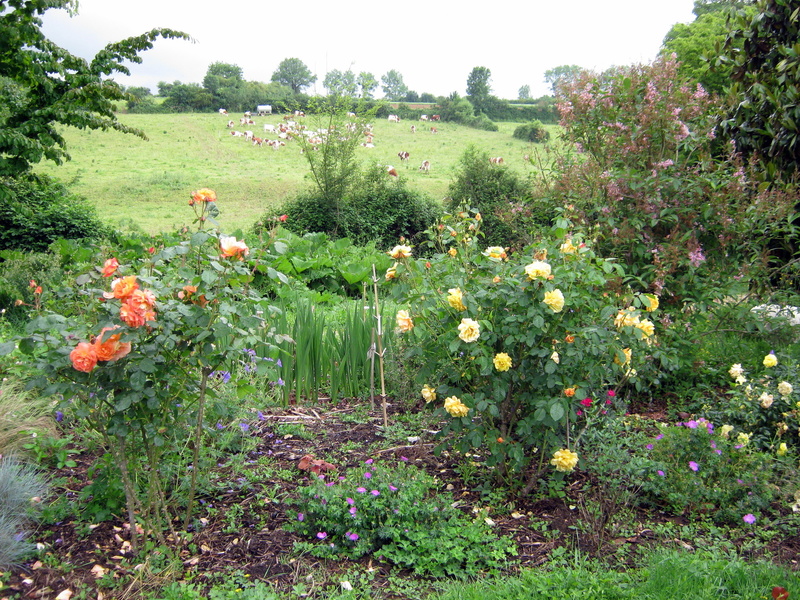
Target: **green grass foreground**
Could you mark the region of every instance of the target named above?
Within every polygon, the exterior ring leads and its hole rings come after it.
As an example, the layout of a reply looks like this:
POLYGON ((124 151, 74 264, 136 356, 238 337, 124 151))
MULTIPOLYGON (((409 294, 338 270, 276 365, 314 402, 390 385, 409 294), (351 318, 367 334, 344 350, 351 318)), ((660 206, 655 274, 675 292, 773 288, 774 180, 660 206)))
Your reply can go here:
MULTIPOLYGON (((270 207, 281 203, 312 184, 306 178, 309 168, 297 144, 290 142, 278 150, 256 146, 240 137, 232 137, 226 123, 232 118, 236 124, 235 131, 252 130, 256 136, 265 137, 263 125, 283 123, 283 116, 255 117, 255 125, 240 126, 237 115, 199 114, 120 114, 120 122, 145 131, 148 141, 114 131, 98 132, 69 129, 65 133, 72 160, 60 166, 42 163, 37 170, 54 176, 67 183, 74 192, 86 197, 97 209, 100 217, 114 227, 154 233, 173 230, 188 224, 187 213, 182 208, 192 191, 202 186, 217 191, 221 213, 219 220, 223 231, 247 230, 270 207)), ((521 173, 527 173, 533 168, 523 158, 533 153, 531 144, 512 137, 516 123, 499 123, 499 132, 486 132, 450 123, 436 124, 437 134, 430 133, 431 123, 408 121, 389 123, 383 118, 374 121, 374 148, 359 148, 359 158, 366 164, 394 165, 410 186, 440 200, 445 199, 454 168, 468 146, 473 144, 493 156, 501 156, 509 167, 521 173), (403 150, 410 153, 410 160, 404 166, 396 155, 403 150), (424 173, 418 169, 423 159, 431 162, 430 172, 424 173), (411 133, 411 125, 416 125, 417 133, 411 133)), ((319 128, 322 124, 310 115, 302 120, 308 128, 319 128)))

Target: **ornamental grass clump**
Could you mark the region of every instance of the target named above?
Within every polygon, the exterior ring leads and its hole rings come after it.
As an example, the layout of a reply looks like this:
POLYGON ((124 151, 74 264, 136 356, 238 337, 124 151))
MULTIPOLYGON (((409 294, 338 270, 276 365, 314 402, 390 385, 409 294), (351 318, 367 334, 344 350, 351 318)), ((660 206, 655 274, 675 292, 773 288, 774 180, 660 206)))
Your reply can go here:
POLYGON ((484 446, 487 465, 497 466, 496 473, 533 487, 540 473, 551 468, 567 474, 580 463, 576 442, 585 427, 594 427, 615 407, 608 392, 627 385, 646 385, 639 371, 662 355, 654 320, 658 305, 657 296, 628 293, 620 284, 625 270, 613 260, 601 258, 577 235, 570 235, 570 222, 562 219, 536 243, 519 251, 480 244, 482 215, 465 211, 447 216, 427 232, 428 240, 422 244, 426 258, 417 258, 416 250, 398 258, 393 274, 386 282, 397 305, 398 343, 408 362, 418 368, 418 384, 426 403, 450 418, 443 431, 461 452, 484 446), (597 410, 587 411, 584 402, 594 398, 597 410))
POLYGON ((439 486, 431 476, 401 460, 398 464, 380 463, 368 459, 363 465, 349 469, 346 473, 336 472, 311 477, 304 486, 298 487, 299 496, 287 527, 311 541, 295 543, 296 547, 319 557, 347 557, 356 559, 369 554, 381 557, 403 568, 413 569, 415 573, 436 576, 474 577, 481 573, 497 571, 515 551, 513 543, 493 532, 484 513, 472 519, 452 506, 452 498, 438 490, 439 486))

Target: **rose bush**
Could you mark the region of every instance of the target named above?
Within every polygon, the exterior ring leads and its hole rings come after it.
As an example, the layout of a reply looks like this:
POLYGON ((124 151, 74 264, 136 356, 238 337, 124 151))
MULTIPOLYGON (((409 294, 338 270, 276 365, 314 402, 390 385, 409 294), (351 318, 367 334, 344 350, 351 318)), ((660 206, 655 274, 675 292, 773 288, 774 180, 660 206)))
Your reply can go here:
MULTIPOLYGON (((558 449, 571 452, 581 429, 593 422, 579 400, 597 398, 603 409, 591 414, 598 417, 614 407, 599 401, 609 399, 608 390, 637 380, 637 370, 660 351, 654 326, 645 316, 658 307, 655 297, 621 293, 618 282, 624 271, 615 261, 598 257, 580 238, 567 236, 569 223, 562 219, 542 240, 518 253, 480 245, 481 214, 446 215, 443 221, 427 232, 426 258, 418 258, 415 248, 397 255, 393 276, 385 282, 398 305, 399 342, 414 368, 419 367, 418 382, 426 402, 452 417, 443 433, 455 433, 456 446, 463 451, 485 446, 488 465, 499 465, 499 474, 521 474, 536 457, 538 465, 529 472, 529 481, 550 464, 543 458, 558 449), (434 402, 444 397, 444 404, 434 402)), ((564 472, 572 462, 570 458, 556 461, 564 472)))

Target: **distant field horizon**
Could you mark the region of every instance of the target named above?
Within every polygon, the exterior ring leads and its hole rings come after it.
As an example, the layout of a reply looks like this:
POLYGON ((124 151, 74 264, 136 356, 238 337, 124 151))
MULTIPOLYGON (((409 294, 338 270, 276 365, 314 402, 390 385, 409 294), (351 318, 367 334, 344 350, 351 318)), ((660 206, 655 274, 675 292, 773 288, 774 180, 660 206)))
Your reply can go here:
MULTIPOLYGON (((222 230, 229 233, 250 228, 270 207, 279 205, 314 184, 307 178, 309 168, 297 145, 290 142, 279 150, 254 145, 230 134, 226 122, 239 117, 205 113, 175 114, 119 114, 119 121, 146 132, 149 141, 114 131, 103 132, 69 128, 64 133, 72 159, 60 166, 44 162, 35 170, 54 176, 91 202, 104 222, 123 230, 137 230, 152 234, 189 225, 194 215, 187 203, 193 190, 206 187, 216 190, 220 212, 218 219, 222 230)), ((411 188, 421 191, 440 201, 444 199, 458 162, 471 144, 493 156, 502 156, 507 167, 525 175, 533 168, 522 158, 533 151, 533 144, 512 138, 518 123, 498 123, 499 132, 486 132, 449 123, 435 123, 437 133, 431 133, 431 123, 410 121, 391 123, 379 118, 374 123, 374 148, 359 148, 358 157, 365 164, 393 165, 411 188), (424 174, 418 168, 424 159, 431 162, 430 172, 424 174), (410 153, 408 164, 401 164, 397 154, 402 151, 410 153), (411 133, 411 125, 416 125, 417 133, 411 133)), ((282 116, 255 118, 255 125, 247 126, 257 136, 264 136, 263 125, 282 122, 282 116)), ((308 127, 319 126, 312 114, 303 120, 308 127)), ((244 131, 243 125, 233 130, 244 131)))

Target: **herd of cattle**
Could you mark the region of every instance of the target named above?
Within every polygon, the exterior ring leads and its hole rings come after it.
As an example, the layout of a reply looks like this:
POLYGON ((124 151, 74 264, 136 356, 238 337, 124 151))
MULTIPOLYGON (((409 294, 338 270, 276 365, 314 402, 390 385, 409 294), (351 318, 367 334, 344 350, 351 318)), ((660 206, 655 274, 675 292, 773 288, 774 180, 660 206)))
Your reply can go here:
MULTIPOLYGON (((342 135, 332 129, 310 129, 301 121, 305 115, 303 111, 294 111, 294 113, 282 116, 282 122, 274 124, 267 123, 263 125, 263 137, 256 135, 254 129, 236 130, 236 122, 228 119, 227 126, 232 137, 240 137, 256 146, 267 146, 277 151, 291 140, 300 141, 302 153, 307 149, 316 150, 334 135, 342 135)), ((366 148, 375 148, 373 126, 369 124, 364 126, 361 132, 365 140, 359 145, 366 148)), ((247 128, 256 124, 252 114, 248 111, 239 120, 239 125, 247 128)), ((358 127, 354 121, 347 124, 347 138, 357 133, 358 127)), ((440 115, 421 115, 419 121, 440 122, 440 115)), ((411 154, 406 151, 400 151, 397 155, 401 162, 407 165, 411 154)), ((423 160, 418 170, 427 174, 430 170, 431 164, 429 160, 423 160)), ((271 115, 271 106, 259 106, 258 116, 271 115)), ((503 157, 494 157, 489 159, 491 165, 503 165, 503 157)), ((397 115, 388 115, 388 123, 399 123, 402 119, 397 115)), ((397 169, 387 164, 386 169, 389 175, 398 177, 397 169)), ((227 110, 222 108, 218 110, 221 115, 228 116, 227 110)), ((413 135, 417 130, 416 125, 412 123, 410 130, 413 135)), ((438 133, 437 127, 430 126, 430 132, 434 134, 438 133)), ((356 114, 348 113, 348 117, 355 118, 356 114)))

